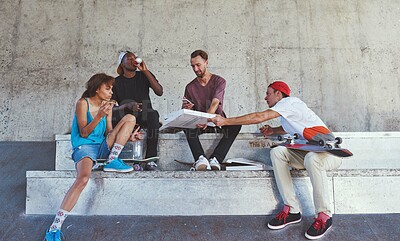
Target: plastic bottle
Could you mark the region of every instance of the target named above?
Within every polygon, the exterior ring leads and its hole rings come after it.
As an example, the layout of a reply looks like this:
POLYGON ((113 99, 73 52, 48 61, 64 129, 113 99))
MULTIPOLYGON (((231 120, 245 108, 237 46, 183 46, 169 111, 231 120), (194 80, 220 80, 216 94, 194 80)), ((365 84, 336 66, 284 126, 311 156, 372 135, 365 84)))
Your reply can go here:
POLYGON ((136 160, 140 160, 144 159, 144 156, 146 148, 146 143, 147 135, 146 130, 142 129, 141 129, 138 131, 142 133, 142 139, 138 140, 137 139, 134 143, 133 141, 133 158, 136 160))

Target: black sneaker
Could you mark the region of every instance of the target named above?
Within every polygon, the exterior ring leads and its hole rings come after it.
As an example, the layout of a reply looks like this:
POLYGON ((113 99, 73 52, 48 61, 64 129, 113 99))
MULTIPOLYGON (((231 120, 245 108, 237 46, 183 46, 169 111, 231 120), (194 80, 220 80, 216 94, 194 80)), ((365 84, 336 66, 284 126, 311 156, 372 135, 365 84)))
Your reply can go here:
POLYGON ((324 236, 327 231, 332 228, 332 217, 331 217, 324 223, 322 219, 316 218, 315 218, 314 222, 305 234, 305 237, 309 239, 318 239, 324 236))
POLYGON ((293 214, 289 212, 290 208, 289 206, 285 206, 283 210, 279 213, 267 224, 268 228, 275 230, 284 228, 285 227, 290 224, 292 224, 299 223, 301 220, 301 212, 293 214))

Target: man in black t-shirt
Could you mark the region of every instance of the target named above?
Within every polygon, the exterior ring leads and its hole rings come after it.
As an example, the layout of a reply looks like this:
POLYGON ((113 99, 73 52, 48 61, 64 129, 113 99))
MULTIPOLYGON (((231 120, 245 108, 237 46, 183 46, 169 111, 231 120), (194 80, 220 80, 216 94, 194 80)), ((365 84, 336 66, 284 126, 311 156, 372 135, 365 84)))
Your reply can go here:
MULTIPOLYGON (((125 114, 134 114, 140 126, 147 128, 147 141, 146 158, 156 157, 158 156, 157 151, 159 131, 159 115, 157 111, 153 109, 149 95, 150 87, 157 96, 162 96, 163 92, 163 88, 153 74, 148 69, 144 61, 140 60, 133 52, 125 51, 120 53, 118 64, 117 72, 119 76, 115 78, 116 81, 113 87, 113 94, 112 98, 120 104, 113 109, 113 125, 119 121, 125 114)), ((146 170, 155 170, 157 165, 153 162, 149 162, 146 166, 146 170)))

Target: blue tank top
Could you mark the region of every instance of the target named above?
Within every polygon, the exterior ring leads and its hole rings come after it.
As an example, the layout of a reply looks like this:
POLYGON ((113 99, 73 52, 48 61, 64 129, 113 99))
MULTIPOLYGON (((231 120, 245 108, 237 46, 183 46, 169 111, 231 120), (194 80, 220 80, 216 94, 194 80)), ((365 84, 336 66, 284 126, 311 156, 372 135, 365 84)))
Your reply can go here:
MULTIPOLYGON (((71 138, 71 142, 73 149, 79 146, 84 145, 101 144, 105 138, 106 126, 106 116, 103 117, 99 123, 95 128, 89 135, 88 137, 84 138, 80 135, 78 123, 76 113, 75 115, 72 123, 71 138)), ((90 106, 88 101, 85 97, 86 102, 87 101, 88 105, 87 118, 89 124, 93 119, 92 115, 90 113, 90 106)))

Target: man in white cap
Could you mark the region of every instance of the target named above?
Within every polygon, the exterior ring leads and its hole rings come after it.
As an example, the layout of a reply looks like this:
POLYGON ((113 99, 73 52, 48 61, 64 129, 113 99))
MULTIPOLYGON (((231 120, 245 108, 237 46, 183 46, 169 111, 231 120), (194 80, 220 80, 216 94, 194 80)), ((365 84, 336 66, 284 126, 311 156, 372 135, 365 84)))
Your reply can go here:
MULTIPOLYGON (((113 94, 112 98, 118 102, 119 106, 114 107, 113 112, 113 123, 117 123, 125 114, 133 114, 136 116, 137 122, 140 126, 147 128, 147 141, 146 158, 154 158, 156 161, 158 155, 157 151, 160 122, 159 121, 159 114, 152 106, 149 94, 150 88, 158 96, 162 96, 163 92, 163 88, 153 74, 149 70, 144 61, 136 56, 133 52, 127 51, 122 51, 119 56, 118 63, 117 72, 119 76, 115 78, 115 83, 113 89, 113 94)), ((157 168, 155 161, 151 161, 146 166, 145 170, 156 170, 157 168)))
MULTIPOLYGON (((326 170, 332 170, 338 168, 342 162, 341 158, 325 153, 318 153, 299 150, 292 150, 283 146, 279 146, 272 149, 270 153, 276 182, 284 203, 283 209, 273 219, 268 222, 267 226, 271 229, 275 230, 283 228, 290 224, 300 223, 301 219, 300 207, 296 197, 289 169, 289 167, 297 169, 306 169, 309 175, 313 189, 313 200, 316 213, 314 222, 305 234, 306 238, 311 239, 317 239, 323 236, 332 226, 332 208, 330 202, 327 181, 326 170)), ((266 136, 275 134, 279 135, 288 133, 292 135, 299 134, 301 139, 311 142, 317 142, 320 140, 336 140, 332 133, 315 113, 302 101, 298 98, 289 96, 291 91, 288 85, 282 81, 275 81, 268 86, 265 99, 270 108, 264 111, 252 113, 243 116, 230 118, 225 118, 221 116, 217 116, 211 119, 217 126, 248 124, 257 124, 275 118, 280 118, 281 126, 272 128, 268 124, 261 128, 262 133, 266 136)))

